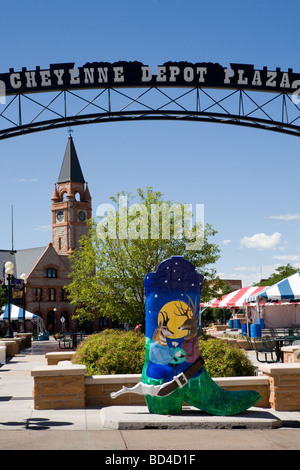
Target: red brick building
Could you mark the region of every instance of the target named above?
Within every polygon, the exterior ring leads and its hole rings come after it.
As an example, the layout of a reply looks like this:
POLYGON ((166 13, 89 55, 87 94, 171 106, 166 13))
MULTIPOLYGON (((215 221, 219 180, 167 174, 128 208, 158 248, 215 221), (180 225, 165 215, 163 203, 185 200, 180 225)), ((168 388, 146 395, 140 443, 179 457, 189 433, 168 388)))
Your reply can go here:
MULTIPOLYGON (((26 293, 25 298, 27 310, 42 317, 46 329, 51 333, 63 331, 77 331, 78 328, 88 330, 96 329, 97 325, 86 324, 78 326, 78 322, 72 319, 74 308, 67 299, 64 288, 70 281, 69 277, 70 267, 69 254, 77 247, 79 239, 88 231, 86 221, 91 218, 92 212, 91 198, 87 184, 84 179, 73 141, 70 135, 67 145, 58 179, 55 185, 51 200, 52 226, 52 242, 48 246, 14 251, 0 250, 3 262, 12 261, 14 265, 14 277, 18 279, 23 272, 27 275, 26 293)), ((27 329, 32 327, 28 324, 27 329)))

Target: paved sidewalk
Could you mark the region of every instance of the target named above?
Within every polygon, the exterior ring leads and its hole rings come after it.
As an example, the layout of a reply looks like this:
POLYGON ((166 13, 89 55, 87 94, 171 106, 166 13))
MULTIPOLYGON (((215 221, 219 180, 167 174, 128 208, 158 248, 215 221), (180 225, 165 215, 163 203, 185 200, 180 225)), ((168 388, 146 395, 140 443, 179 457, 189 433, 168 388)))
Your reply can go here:
MULTIPOLYGON (((55 410, 34 410, 32 393, 33 387, 32 369, 46 364, 45 355, 47 351, 58 350, 58 344, 52 338, 50 341, 34 342, 32 348, 24 350, 0 367, 0 450, 74 450, 135 451, 141 450, 166 451, 190 450, 293 450, 300 450, 300 412, 276 412, 270 409, 258 409, 254 407, 248 410, 253 419, 266 417, 266 422, 279 420, 281 425, 278 429, 269 426, 256 429, 245 429, 240 418, 233 417, 232 421, 237 420, 236 428, 226 429, 184 429, 177 427, 170 429, 160 429, 158 423, 155 429, 134 429, 130 428, 118 429, 116 424, 108 424, 107 419, 114 417, 114 422, 124 422, 124 415, 127 420, 129 414, 134 417, 132 411, 137 413, 137 422, 142 415, 147 418, 145 410, 138 407, 118 407, 98 408, 55 410)), ((176 417, 168 417, 175 422, 176 417)), ((155 414, 156 423, 159 419, 155 414)), ((215 417, 211 417, 212 423, 215 417)))

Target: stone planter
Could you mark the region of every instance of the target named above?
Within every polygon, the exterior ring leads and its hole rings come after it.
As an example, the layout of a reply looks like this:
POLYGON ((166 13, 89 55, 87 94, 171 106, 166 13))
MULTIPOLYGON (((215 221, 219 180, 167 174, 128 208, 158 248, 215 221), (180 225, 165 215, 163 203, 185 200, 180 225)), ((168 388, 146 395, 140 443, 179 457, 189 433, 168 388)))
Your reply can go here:
POLYGON ((269 380, 269 400, 271 408, 280 411, 300 411, 300 363, 277 363, 275 364, 268 364, 260 365, 260 369, 269 380))
POLYGON ((31 374, 34 378, 34 408, 39 410, 50 409, 85 408, 85 377, 86 367, 83 365, 73 365, 68 361, 64 361, 56 365, 32 369, 31 374))
POLYGON ((227 338, 229 344, 231 344, 233 346, 238 347, 237 340, 234 338, 227 338))
POLYGON ((223 331, 227 329, 228 329, 228 325, 214 325, 214 329, 217 331, 223 331))
POLYGON ((12 338, 2 338, 1 341, 5 343, 6 349, 6 357, 13 357, 17 354, 19 353, 19 343, 12 338))
POLYGON ((248 339, 236 338, 222 337, 221 340, 228 343, 245 350, 249 350, 250 348, 249 344, 247 340, 248 339))
POLYGON ((250 350, 250 347, 248 342, 247 339, 237 339, 236 341, 238 346, 242 349, 246 350, 250 350))
POLYGON ((18 333, 17 332, 16 337, 23 338, 25 338, 25 347, 28 348, 26 347, 31 347, 32 341, 32 333, 18 333))
POLYGON ((299 363, 300 361, 300 345, 292 345, 288 346, 285 346, 281 348, 282 353, 283 351, 284 363, 299 363))
POLYGON ((5 342, 0 341, 0 364, 5 364, 6 362, 6 347, 5 342))
POLYGON ((217 338, 219 339, 226 343, 229 343, 229 338, 225 337, 220 337, 222 338, 217 338))

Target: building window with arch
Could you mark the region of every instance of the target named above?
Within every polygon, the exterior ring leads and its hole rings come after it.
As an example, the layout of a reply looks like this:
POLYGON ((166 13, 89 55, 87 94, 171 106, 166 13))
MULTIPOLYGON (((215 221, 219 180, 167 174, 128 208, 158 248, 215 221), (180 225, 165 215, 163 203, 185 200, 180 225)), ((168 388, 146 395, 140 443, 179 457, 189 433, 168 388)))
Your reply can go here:
POLYGON ((50 334, 52 334, 56 333, 56 322, 55 311, 53 310, 49 310, 47 314, 47 330, 48 330, 50 334))
POLYGON ((47 278, 57 278, 57 269, 53 268, 47 268, 45 269, 44 270, 44 277, 47 278))

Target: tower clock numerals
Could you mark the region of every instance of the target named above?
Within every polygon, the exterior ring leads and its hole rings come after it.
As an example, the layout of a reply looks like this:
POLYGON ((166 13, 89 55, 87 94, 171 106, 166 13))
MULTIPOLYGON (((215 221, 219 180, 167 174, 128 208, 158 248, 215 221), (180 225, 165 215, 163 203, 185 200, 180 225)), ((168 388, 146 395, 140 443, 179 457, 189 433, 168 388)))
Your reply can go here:
POLYGON ((58 222, 62 222, 64 219, 64 211, 60 210, 58 212, 57 210, 56 217, 56 218, 58 222))
POLYGON ((84 222, 86 219, 86 215, 85 211, 81 210, 78 213, 78 219, 80 222, 84 222))

